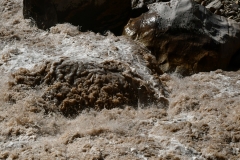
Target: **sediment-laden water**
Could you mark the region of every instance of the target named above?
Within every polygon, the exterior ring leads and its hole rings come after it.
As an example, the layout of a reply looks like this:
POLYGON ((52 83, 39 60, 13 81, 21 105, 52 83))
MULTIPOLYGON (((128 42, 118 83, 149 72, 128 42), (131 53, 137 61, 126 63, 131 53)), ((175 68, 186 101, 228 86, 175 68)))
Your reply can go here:
POLYGON ((110 33, 104 36, 93 32, 80 32, 77 27, 67 24, 59 24, 48 31, 38 30, 32 21, 23 19, 22 12, 22 0, 0 0, 0 7, 0 90, 0 159, 122 159, 176 159, 202 160, 229 159, 240 159, 240 71, 226 71, 218 70, 204 73, 200 73, 185 77, 172 73, 162 73, 158 68, 151 53, 141 45, 123 36, 117 37, 110 33))

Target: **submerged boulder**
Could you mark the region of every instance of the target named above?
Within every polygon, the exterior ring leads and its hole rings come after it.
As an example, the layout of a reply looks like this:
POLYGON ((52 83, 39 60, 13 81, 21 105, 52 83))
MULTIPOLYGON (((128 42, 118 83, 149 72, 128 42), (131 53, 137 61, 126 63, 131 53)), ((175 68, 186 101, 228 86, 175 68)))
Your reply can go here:
MULTIPOLYGON (((21 59, 16 57, 20 51, 16 50, 16 54, 11 54, 12 57, 5 60, 0 68, 10 69, 13 76, 13 82, 9 84, 12 92, 9 101, 17 102, 20 94, 24 96, 27 91, 38 90, 40 94, 36 95, 37 98, 29 105, 38 110, 43 108, 47 112, 56 112, 60 111, 64 116, 72 116, 76 115, 83 110, 87 108, 92 108, 98 110, 105 109, 110 109, 130 105, 136 107, 144 105, 156 103, 165 108, 169 107, 167 98, 168 93, 160 77, 162 72, 157 65, 155 58, 149 51, 142 47, 132 40, 125 37, 116 37, 112 35, 104 36, 90 32, 70 36, 65 34, 66 28, 70 28, 70 25, 59 24, 55 27, 51 28, 49 35, 44 35, 44 46, 41 45, 41 39, 38 44, 27 45, 31 46, 30 51, 21 53, 21 59), (26 61, 24 57, 28 57, 32 61, 26 61), (44 52, 41 52, 44 48, 44 52)), ((2 59, 11 53, 4 53, 2 59)), ((36 41, 29 41, 29 43, 36 43, 36 41)))
POLYGON ((240 48, 240 24, 232 20, 213 14, 204 7, 190 0, 172 0, 169 2, 161 2, 148 5, 149 11, 139 17, 130 20, 124 30, 124 34, 139 42, 143 43, 146 47, 150 49, 157 59, 158 63, 163 71, 175 71, 186 75, 202 71, 208 71, 218 69, 226 69, 233 56, 240 48))
POLYGON ((137 9, 145 7, 149 4, 151 4, 157 2, 164 1, 162 0, 131 0, 132 7, 133 9, 137 9))
POLYGON ((20 85, 21 87, 25 84, 25 87, 47 86, 46 90, 39 101, 46 110, 47 111, 56 109, 66 116, 71 116, 77 114, 78 112, 87 108, 92 108, 98 110, 105 109, 111 109, 116 107, 120 107, 124 105, 130 105, 137 106, 140 100, 140 104, 151 104, 155 102, 166 102, 167 100, 161 96, 161 83, 159 77, 155 75, 148 75, 153 79, 147 79, 132 70, 131 66, 120 61, 108 60, 101 63, 91 62, 79 60, 76 61, 67 59, 61 59, 58 61, 52 62, 48 62, 39 69, 34 71, 23 69, 18 70, 13 76, 17 85, 15 89, 20 85), (147 83, 148 80, 154 82, 159 91, 156 92, 151 83, 147 83), (51 102, 47 105, 45 102, 51 102))

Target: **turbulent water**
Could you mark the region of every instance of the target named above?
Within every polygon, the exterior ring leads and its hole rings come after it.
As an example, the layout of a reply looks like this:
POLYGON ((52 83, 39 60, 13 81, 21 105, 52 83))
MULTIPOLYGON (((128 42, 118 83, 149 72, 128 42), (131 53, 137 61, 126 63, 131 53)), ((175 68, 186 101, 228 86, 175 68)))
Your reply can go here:
MULTIPOLYGON (((0 159, 138 159, 168 159, 205 160, 240 159, 240 71, 229 72, 220 70, 204 73, 200 73, 187 77, 174 74, 160 74, 157 78, 147 66, 150 53, 139 44, 122 36, 116 37, 110 33, 104 36, 91 32, 79 32, 77 27, 67 24, 60 24, 47 31, 40 30, 35 27, 33 21, 23 19, 22 12, 22 0, 0 0, 0 65, 1 78, 0 85, 1 91, 0 102, 0 159), (45 79, 41 78, 41 74, 47 75, 59 69, 64 62, 79 63, 89 64, 92 74, 100 72, 99 66, 106 62, 112 62, 117 60, 123 62, 124 70, 122 74, 127 70, 126 74, 145 86, 150 92, 152 97, 161 99, 160 103, 142 103, 145 92, 138 92, 133 89, 128 89, 137 95, 137 101, 120 107, 113 106, 100 108, 92 107, 85 109, 79 110, 78 114, 70 117, 63 114, 66 110, 62 109, 67 101, 71 105, 70 100, 59 102, 60 110, 54 100, 47 102, 47 98, 38 99, 43 95, 50 96, 54 87, 49 87, 45 84, 41 85, 45 79), (49 71, 41 69, 50 62, 49 71), (144 53, 144 56, 137 53, 144 53)), ((115 73, 105 77, 112 81, 115 73)), ((128 94, 124 94, 124 99, 131 99, 128 94)), ((121 100, 113 100, 111 101, 119 104, 121 100)), ((126 80, 122 77, 121 82, 126 80)))

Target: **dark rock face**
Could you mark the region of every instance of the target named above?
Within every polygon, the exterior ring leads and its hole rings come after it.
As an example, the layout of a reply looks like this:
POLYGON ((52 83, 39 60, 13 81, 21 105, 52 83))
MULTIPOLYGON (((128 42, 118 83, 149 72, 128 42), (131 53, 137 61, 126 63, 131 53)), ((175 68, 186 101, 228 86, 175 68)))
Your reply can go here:
POLYGON ((91 30, 97 32, 103 32, 109 30, 116 33, 121 34, 124 26, 127 22, 132 14, 132 12, 142 12, 141 8, 145 8, 142 10, 145 11, 146 5, 152 3, 156 2, 157 0, 136 1, 136 0, 100 0, 73 0, 69 1, 61 0, 23 0, 23 12, 24 18, 33 18, 39 28, 43 29, 47 29, 53 26, 58 23, 68 22, 74 25, 80 26, 81 31, 91 30))
POLYGON ((240 25, 236 22, 217 15, 215 15, 202 6, 197 4, 190 0, 172 0, 169 2, 161 2, 149 5, 149 12, 148 12, 137 18, 130 20, 124 30, 124 34, 131 37, 133 39, 142 43, 151 50, 154 55, 156 56, 158 63, 163 71, 175 71, 186 75, 202 71, 208 71, 218 69, 226 69, 232 57, 240 48, 240 25))
POLYGON ((58 18, 57 13, 55 9, 54 5, 51 1, 45 0, 24 0, 23 3, 23 12, 24 18, 31 18, 35 21, 37 26, 42 29, 46 29, 54 25, 58 22, 58 18))
POLYGON ((58 23, 69 22, 75 25, 79 25, 82 30, 91 30, 95 31, 116 30, 121 26, 127 22, 131 11, 131 0, 86 0, 73 0, 69 1, 61 0, 24 0, 24 8, 23 10, 24 18, 28 18, 32 17, 36 22, 38 27, 42 29, 46 29, 58 23))

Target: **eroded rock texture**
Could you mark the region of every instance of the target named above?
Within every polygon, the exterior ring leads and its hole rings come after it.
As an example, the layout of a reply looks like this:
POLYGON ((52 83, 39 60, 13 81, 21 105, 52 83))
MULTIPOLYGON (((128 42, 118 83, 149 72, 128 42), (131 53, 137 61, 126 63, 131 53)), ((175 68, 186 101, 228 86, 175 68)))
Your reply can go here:
POLYGON ((163 71, 175 71, 182 74, 190 74, 202 71, 207 71, 214 70, 219 68, 226 69, 233 55, 236 54, 240 47, 240 25, 235 21, 213 14, 202 6, 197 4, 190 0, 172 0, 169 2, 161 2, 149 5, 149 11, 141 16, 130 20, 124 30, 124 34, 131 37, 133 39, 142 43, 151 50, 156 57, 160 66, 163 71))

